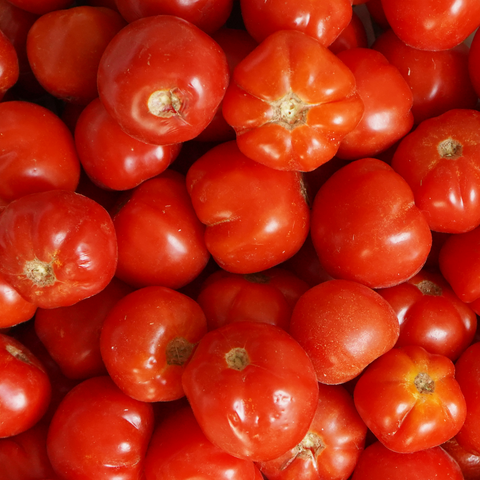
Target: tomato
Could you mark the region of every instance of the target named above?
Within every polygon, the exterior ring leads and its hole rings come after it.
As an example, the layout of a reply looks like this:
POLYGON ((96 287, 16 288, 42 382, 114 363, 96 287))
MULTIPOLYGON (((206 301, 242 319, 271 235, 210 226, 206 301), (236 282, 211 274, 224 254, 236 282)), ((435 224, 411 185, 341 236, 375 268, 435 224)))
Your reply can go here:
POLYGON ((224 95, 229 79, 228 64, 224 53, 214 40, 190 22, 171 15, 157 15, 140 19, 126 26, 110 42, 101 59, 98 72, 98 84, 99 96, 107 111, 127 133, 143 142, 162 145, 183 142, 194 138, 210 123, 224 95))
POLYGON ((434 118, 425 120, 411 133, 402 139, 395 152, 391 165, 408 183, 412 189, 417 207, 422 211, 432 230, 449 233, 461 233, 472 230, 480 224, 480 176, 478 172, 480 147, 480 114, 477 110, 455 109, 434 118))
POLYGON ((300 248, 308 235, 310 214, 306 201, 302 180, 299 173, 275 170, 249 159, 240 152, 235 142, 226 142, 213 148, 194 163, 187 173, 187 186, 197 217, 206 225, 205 238, 206 246, 218 264, 224 269, 233 273, 256 273, 277 265, 294 255, 300 248))
POLYGON ((244 322, 235 322, 209 332, 201 339, 193 356, 185 369, 182 380, 185 392, 200 427, 211 442, 233 456, 254 461, 267 461, 278 457, 299 443, 305 437, 315 413, 318 397, 318 387, 312 363, 303 349, 290 335, 278 327, 264 323, 244 322))
POLYGON ((465 420, 467 412, 465 398, 459 384, 455 378, 455 366, 451 360, 442 355, 428 353, 423 347, 412 345, 393 349, 383 355, 367 367, 355 385, 354 400, 357 410, 363 420, 379 441, 389 449, 399 453, 411 453, 440 445, 454 436, 459 432, 465 420))
POLYGON ((151 405, 131 398, 120 391, 109 377, 101 376, 86 380, 73 388, 60 404, 51 421, 47 438, 47 452, 55 473, 62 478, 72 479, 94 478, 98 480, 136 480, 140 477, 148 444, 153 430, 153 411, 151 405))
POLYGON ((262 462, 258 464, 263 474, 270 480, 293 480, 308 479, 339 480, 349 478, 364 448, 367 429, 357 412, 350 394, 341 386, 325 385, 319 384, 319 399, 316 412, 307 434, 299 445, 277 459, 267 462, 262 462))
POLYGON ((419 208, 415 206, 413 193, 404 179, 385 163, 376 159, 366 158, 351 163, 340 169, 327 180, 319 190, 314 200, 312 212, 311 231, 312 240, 322 265, 331 276, 359 282, 373 288, 381 288, 395 285, 407 280, 420 271, 426 260, 431 246, 431 234, 427 223, 419 208))
POLYGON ((341 51, 353 48, 368 48, 368 42, 366 30, 364 25, 358 14, 354 11, 349 24, 345 28, 329 47, 330 51, 337 54, 341 51))
POLYGON ((301 296, 294 308, 290 323, 289 332, 302 346, 310 357, 314 365, 318 381, 327 384, 337 384, 344 383, 354 378, 368 365, 395 345, 399 334, 399 325, 394 311, 387 301, 367 286, 355 282, 343 280, 332 280, 313 287, 301 296))
POLYGON ((278 0, 266 2, 259 2, 255 0, 240 0, 242 18, 247 30, 254 39, 260 42, 276 31, 283 30, 297 30, 305 33, 319 40, 323 46, 329 46, 349 24, 352 16, 351 0, 326 0, 319 2, 312 2, 308 0, 301 0, 294 2, 286 2, 278 0))
POLYGON ((480 342, 476 342, 464 351, 456 363, 456 378, 465 396, 467 412, 465 421, 462 427, 456 436, 457 443, 467 451, 475 455, 480 456, 480 407, 479 399, 480 395, 480 342))
POLYGON ((19 63, 16 51, 13 45, 7 36, 0 30, 0 101, 5 93, 5 92, 13 86, 17 82, 19 75, 19 63))
POLYGON ((110 376, 120 389, 129 396, 145 402, 169 401, 181 398, 184 394, 181 381, 182 374, 197 344, 207 331, 205 315, 199 305, 187 296, 166 287, 153 286, 136 290, 117 302, 108 314, 103 324, 100 340, 100 350, 110 376))
POLYGON ((79 183, 80 171, 80 165, 72 135, 66 126, 58 117, 45 107, 24 101, 9 101, 0 104, 0 198, 8 202, 28 194, 40 192, 53 189, 74 191, 79 183), (56 141, 50 141, 53 135, 56 141))
POLYGON ((478 29, 473 38, 470 49, 468 60, 468 65, 470 77, 473 86, 478 96, 480 97, 480 35, 478 29))
POLYGON ((85 105, 97 97, 97 72, 100 59, 108 43, 126 24, 122 17, 116 12, 109 9, 88 6, 84 5, 62 10, 57 10, 41 16, 32 26, 27 36, 27 54, 33 73, 43 87, 55 97, 71 102, 85 105))
POLYGON ((385 15, 391 27, 398 37, 406 44, 414 48, 434 51, 445 50, 455 47, 467 38, 480 24, 480 5, 477 0, 429 0, 422 2, 414 0, 382 0, 382 4, 385 15))
POLYGON ((160 175, 144 182, 132 190, 127 192, 119 199, 118 204, 113 210, 113 220, 118 241, 119 255, 116 276, 136 288, 152 285, 159 285, 175 289, 181 288, 196 278, 205 267, 210 257, 204 239, 204 227, 195 215, 190 198, 186 190, 185 177, 175 171, 167 170, 160 175))
POLYGON ((146 480, 179 480, 189 478, 194 478, 200 480, 214 479, 221 480, 257 480, 262 478, 252 461, 239 459, 223 451, 208 440, 202 431, 190 407, 185 407, 170 415, 155 429, 148 449, 145 461, 145 474, 146 480))
POLYGON ((0 379, 0 438, 9 437, 25 432, 32 427, 40 420, 47 410, 51 395, 51 384, 48 376, 41 362, 21 343, 8 335, 0 334, 0 368, 2 372, 0 379))
POLYGON ((19 8, 28 12, 33 13, 37 15, 43 15, 52 11, 67 8, 72 4, 71 0, 14 0, 10 2, 15 6, 19 8))
POLYGON ((470 453, 458 444, 455 436, 453 438, 441 445, 446 452, 451 455, 460 467, 465 480, 476 480, 480 475, 480 456, 470 453))
POLYGON ((440 447, 435 447, 408 454, 403 454, 394 452, 388 449, 379 442, 375 442, 364 450, 362 454, 352 477, 352 480, 384 480, 388 478, 390 480, 423 480, 427 478, 434 478, 440 480, 463 480, 463 476, 460 468, 453 458, 440 447))
POLYGON ((106 210, 94 201, 73 192, 58 190, 51 190, 25 196, 8 204, 0 218, 0 262, 2 275, 25 299, 42 308, 53 308, 70 305, 99 292, 108 285, 115 273, 117 262, 117 243, 113 223, 106 210))
POLYGON ((335 55, 306 33, 290 30, 283 30, 272 34, 236 66, 223 102, 223 114, 226 120, 236 131, 238 148, 248 157, 269 167, 281 170, 311 171, 332 158, 335 154, 342 139, 356 127, 363 115, 364 107, 355 87, 355 79, 352 73, 335 55))
POLYGON ((337 55, 354 74, 358 93, 365 106, 365 112, 359 124, 341 140, 337 156, 346 159, 356 159, 369 156, 375 156, 393 145, 411 130, 414 120, 411 110, 413 103, 413 96, 409 86, 395 66, 391 65, 382 54, 374 50, 365 48, 361 49, 357 48, 341 52, 337 55))
POLYGON ((83 168, 94 183, 104 189, 123 190, 132 189, 144 181, 161 173, 173 162, 180 152, 181 144, 162 146, 143 143, 126 134, 107 112, 98 98, 86 107, 79 116, 75 129, 75 143, 78 155, 83 168))
POLYGON ((413 95, 413 104, 412 111, 416 125, 427 119, 435 117, 455 108, 474 109, 477 103, 477 96, 470 79, 468 68, 469 49, 464 43, 448 50, 434 52, 419 50, 403 43, 392 30, 388 30, 377 38, 371 47, 383 54, 391 64, 397 67, 411 88, 413 95), (454 76, 450 72, 455 72, 454 76))

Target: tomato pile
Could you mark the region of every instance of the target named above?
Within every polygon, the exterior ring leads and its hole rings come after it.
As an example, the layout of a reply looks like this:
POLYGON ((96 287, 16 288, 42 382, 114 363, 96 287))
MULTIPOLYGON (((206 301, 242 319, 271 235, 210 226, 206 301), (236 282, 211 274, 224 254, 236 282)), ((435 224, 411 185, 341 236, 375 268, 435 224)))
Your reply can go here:
POLYGON ((480 2, 476 0, 82 0, 0 0, 0 480, 480 480, 480 471, 480 201, 480 2))

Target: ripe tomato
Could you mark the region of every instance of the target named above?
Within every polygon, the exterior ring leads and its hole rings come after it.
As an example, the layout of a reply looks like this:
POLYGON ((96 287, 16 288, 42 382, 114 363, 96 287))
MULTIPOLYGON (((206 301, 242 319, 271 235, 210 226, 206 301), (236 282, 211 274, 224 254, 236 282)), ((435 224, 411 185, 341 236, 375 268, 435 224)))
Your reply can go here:
POLYGON ((25 299, 42 308, 53 308, 71 305, 104 289, 114 276, 117 264, 117 244, 113 222, 105 209, 95 202, 77 193, 60 190, 52 190, 25 196, 10 203, 0 217, 0 269, 4 277, 25 299))
POLYGON ((470 77, 474 88, 478 96, 480 97, 480 34, 478 30, 477 31, 473 38, 470 49, 468 60, 468 65, 470 77))
POLYGON ((254 461, 267 461, 278 457, 302 441, 307 432, 315 413, 318 397, 318 388, 314 368, 308 356, 298 343, 282 329, 265 323, 235 322, 209 332, 201 339, 193 356, 185 369, 182 380, 185 392, 200 427, 211 442, 233 456, 254 461))
POLYGON ((465 480, 477 480, 480 476, 480 456, 470 453, 458 444, 456 437, 454 437, 440 446, 449 453, 458 464, 462 471, 465 480))
POLYGON ((5 92, 13 86, 17 82, 19 75, 19 63, 16 51, 12 43, 6 35, 0 30, 0 101, 5 93, 5 92))
POLYGON ((353 48, 368 48, 368 42, 366 30, 364 25, 358 14, 354 11, 349 24, 347 26, 334 41, 328 47, 333 53, 337 54, 342 51, 353 48))
POLYGON ((171 15, 157 15, 140 19, 126 26, 110 42, 101 59, 98 72, 98 84, 99 96, 107 111, 128 134, 146 143, 163 145, 187 141, 197 136, 212 120, 225 92, 229 79, 228 64, 224 53, 214 40, 190 22, 171 15))
POLYGON ((329 50, 307 34, 292 30, 283 30, 272 34, 236 66, 223 102, 223 114, 226 120, 236 131, 238 148, 248 157, 267 166, 280 170, 311 171, 332 158, 335 154, 342 139, 357 126, 365 109, 355 87, 355 79, 351 71, 329 50))
POLYGON ((256 273, 277 265, 294 255, 299 250, 308 234, 310 214, 306 201, 301 175, 297 172, 288 172, 275 170, 249 159, 240 152, 235 142, 226 142, 211 149, 191 166, 187 175, 187 187, 196 213, 201 222, 206 225, 205 240, 208 249, 218 264, 224 269, 233 273, 256 273))
POLYGON ((442 355, 428 353, 423 347, 412 345, 392 349, 373 362, 362 374, 355 385, 354 400, 357 410, 363 420, 379 441, 389 449, 399 453, 412 453, 440 445, 457 434, 465 421, 467 411, 465 399, 459 384, 455 378, 455 367, 451 360, 442 355))

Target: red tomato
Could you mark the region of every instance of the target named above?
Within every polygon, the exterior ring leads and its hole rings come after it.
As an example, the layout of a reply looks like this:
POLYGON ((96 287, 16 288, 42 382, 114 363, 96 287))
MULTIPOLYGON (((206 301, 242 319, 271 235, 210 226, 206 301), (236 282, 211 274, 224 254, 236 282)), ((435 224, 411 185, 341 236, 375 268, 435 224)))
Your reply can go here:
POLYGON ((165 287, 154 286, 142 288, 131 293, 117 303, 108 314, 103 325, 100 340, 101 354, 110 376, 122 391, 133 398, 146 402, 171 401, 184 396, 181 380, 182 375, 196 345, 207 331, 205 315, 200 307, 195 301, 180 293, 165 287))
POLYGON ((106 111, 98 98, 90 103, 81 113, 76 124, 75 133, 75 143, 80 161, 85 171, 95 184, 105 189, 126 190, 134 188, 144 181, 161 173, 173 162, 180 152, 181 144, 162 146, 143 143, 126 134, 115 121, 106 111))
POLYGON ((480 3, 476 0, 428 0, 421 2, 414 0, 382 0, 382 6, 389 24, 398 37, 406 44, 414 48, 434 51, 445 50, 455 47, 467 38, 480 24, 480 3))
POLYGON ((368 48, 368 42, 366 30, 364 25, 358 14, 354 11, 349 24, 346 27, 329 47, 330 51, 336 54, 342 51, 353 48, 368 48))
POLYGON ((460 468, 453 458, 440 447, 436 447, 408 454, 403 454, 394 452, 388 449, 379 442, 378 441, 366 448, 362 454, 352 477, 352 480, 422 480, 433 478, 437 480, 464 480, 460 468))
POLYGON ((315 413, 318 397, 318 387, 312 363, 305 352, 295 340, 282 329, 265 323, 235 322, 209 332, 201 339, 193 356, 185 369, 182 380, 185 392, 200 427, 211 442, 233 456, 254 461, 266 461, 279 457, 302 441, 307 432, 315 413))
POLYGON ((56 97, 70 102, 85 105, 97 97, 97 72, 100 59, 108 43, 126 24, 121 15, 110 9, 88 6, 84 5, 62 10, 57 10, 41 16, 30 29, 27 39, 27 54, 33 73, 45 90, 56 97))
POLYGON ((402 139, 395 152, 391 164, 395 171, 405 179, 412 189, 417 207, 421 210, 432 230, 449 233, 461 233, 472 230, 480 224, 480 114, 477 110, 459 109, 449 111, 438 117, 426 120, 419 125, 414 131, 402 139))
POLYGON ((357 281, 373 288, 382 288, 402 283, 420 271, 426 260, 431 246, 431 234, 427 222, 420 211, 415 205, 412 191, 404 179, 385 163, 375 159, 365 158, 351 163, 342 168, 326 181, 317 193, 313 204, 311 233, 313 242, 321 263, 327 272, 334 277, 357 281))
POLYGON ((235 142, 227 142, 213 148, 193 164, 187 173, 187 187, 196 213, 201 222, 206 225, 205 240, 208 249, 218 264, 224 269, 233 273, 256 273, 277 265, 294 255, 300 248, 308 235, 310 213, 306 202, 302 180, 299 173, 274 170, 248 158, 239 151, 235 142))
POLYGON ((113 220, 118 240, 119 256, 116 276, 134 287, 143 287, 151 285, 159 285, 175 289, 182 287, 197 277, 206 265, 210 257, 204 241, 204 228, 196 216, 186 189, 184 176, 168 169, 160 175, 144 182, 121 198, 118 205, 114 210, 113 220))
POLYGON ((455 436, 453 438, 441 445, 446 452, 451 455, 461 468, 464 480, 477 480, 480 476, 480 456, 470 453, 458 444, 455 436))
POLYGON ((25 101, 10 101, 0 103, 0 198, 8 202, 28 194, 56 189, 74 191, 78 185, 80 174, 80 165, 71 133, 63 122, 47 108, 25 101))
POLYGON ((108 45, 102 57, 98 72, 98 84, 99 96, 107 111, 127 133, 143 142, 162 145, 183 142, 194 138, 210 123, 224 95, 229 79, 228 66, 225 54, 214 40, 190 22, 171 15, 157 15, 137 20, 123 28, 108 45))
POLYGON ((295 2, 287 2, 279 0, 260 2, 256 0, 240 0, 242 18, 247 30, 254 39, 260 42, 273 33, 280 30, 295 30, 303 32, 317 39, 325 47, 330 45, 348 25, 352 16, 351 0, 324 0, 320 2, 313 2, 309 0, 299 0, 295 2))
POLYGON ((131 398, 120 391, 109 377, 101 376, 86 380, 73 388, 60 404, 51 421, 47 439, 47 452, 55 473, 61 478, 76 480, 91 478, 98 480, 138 480, 142 473, 145 454, 153 429, 153 411, 151 405, 131 398))
POLYGON ((473 86, 478 96, 480 97, 480 34, 478 30, 474 36, 471 44, 470 49, 468 60, 468 65, 470 77, 473 86))
POLYGON ((480 342, 476 342, 467 349, 461 356, 456 363, 456 378, 465 396, 467 412, 466 419, 461 429, 456 436, 457 443, 467 451, 480 457, 480 404, 479 400, 480 396, 480 342))
POLYGON ((223 451, 208 440, 199 426, 191 409, 186 407, 168 416, 154 431, 147 453, 145 461, 145 474, 146 480, 178 480, 190 478, 201 480, 213 479, 220 480, 256 480, 262 477, 252 461, 239 459, 223 451))
POLYGON ((71 305, 104 289, 114 276, 117 263, 117 244, 113 222, 105 209, 92 200, 73 192, 57 190, 50 191, 25 196, 9 204, 0 217, 0 258, 1 272, 5 278, 25 299, 42 308, 53 308, 71 305))
POLYGON ((13 86, 17 82, 19 75, 19 63, 16 51, 13 45, 7 36, 0 30, 0 101, 5 93, 5 92, 13 86))
POLYGON ((10 2, 15 6, 19 8, 28 12, 33 13, 37 15, 43 15, 49 12, 69 7, 73 1, 69 0, 14 0, 10 2))
POLYGON ((453 362, 445 356, 428 353, 423 347, 412 345, 393 349, 383 355, 367 367, 355 385, 354 394, 354 401, 358 412, 370 430, 388 449, 401 453, 412 453, 440 445, 457 434, 463 425, 467 413, 465 399, 459 384, 455 378, 455 368, 453 362))
POLYGON ((413 104, 412 111, 416 125, 428 118, 435 117, 455 108, 475 108, 477 101, 477 96, 469 76, 468 63, 469 49, 465 44, 461 44, 449 50, 434 52, 420 50, 406 45, 396 36, 392 30, 388 30, 377 38, 372 47, 384 55, 392 65, 396 66, 411 88, 413 95, 413 104))
POLYGON ((325 384, 337 384, 344 383, 354 378, 368 365, 395 345, 399 334, 399 324, 392 307, 378 293, 359 283, 342 280, 331 280, 315 286, 302 295, 296 304, 291 317, 289 332, 302 346, 310 357, 314 365, 318 381, 325 384))
POLYGON ((335 154, 342 139, 357 126, 363 115, 364 107, 355 87, 355 79, 350 70, 329 50, 307 34, 291 30, 283 30, 272 34, 236 66, 223 102, 223 114, 226 120, 236 131, 238 148, 248 157, 267 166, 280 170, 311 171, 332 158, 335 154))
POLYGON ((359 124, 341 141, 337 156, 344 159, 355 159, 376 155, 386 150, 407 134, 411 130, 414 120, 411 111, 413 103, 413 96, 409 86, 395 66, 391 65, 382 54, 371 49, 363 48, 357 48, 340 52, 338 56, 352 72, 355 77, 358 94, 365 105, 365 112, 359 124))
POLYGON ((316 412, 308 432, 300 444, 279 458, 268 462, 263 462, 258 464, 263 474, 270 480, 305 480, 309 479, 336 480, 343 480, 350 476, 363 450, 367 431, 366 426, 356 411, 351 395, 341 386, 333 386, 319 384, 319 399, 316 412))
POLYGON ((0 369, 2 373, 0 377, 0 438, 14 436, 31 428, 40 420, 47 410, 51 396, 51 383, 42 363, 21 343, 8 335, 0 334, 0 369))

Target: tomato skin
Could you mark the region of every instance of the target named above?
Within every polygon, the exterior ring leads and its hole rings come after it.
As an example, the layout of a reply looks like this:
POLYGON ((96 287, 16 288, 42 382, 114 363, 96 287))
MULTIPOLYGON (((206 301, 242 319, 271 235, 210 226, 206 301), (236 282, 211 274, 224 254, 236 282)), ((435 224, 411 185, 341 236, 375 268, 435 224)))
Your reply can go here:
POLYGON ((11 3, 15 6, 21 9, 26 11, 40 16, 56 10, 64 9, 71 5, 71 0, 13 0, 11 3))
POLYGON ((126 134, 112 117, 106 111, 98 97, 90 103, 81 113, 75 126, 75 144, 81 164, 92 181, 101 188, 117 190, 128 190, 134 188, 144 181, 162 173, 177 157, 181 148, 181 144, 175 144, 162 146, 143 143, 126 134))
POLYGON ((79 183, 80 171, 80 165, 72 135, 66 126, 56 115, 46 108, 27 101, 11 101, 0 103, 0 197, 7 203, 28 194, 56 189, 74 191, 79 183), (53 135, 55 142, 50 141, 53 135))
POLYGON ((144 459, 153 428, 153 411, 151 405, 133 399, 122 393, 109 377, 101 376, 85 380, 70 391, 60 404, 51 421, 47 438, 47 452, 54 470, 59 477, 71 480, 85 480, 89 478, 100 480, 138 480, 141 475, 144 459))
POLYGON ((187 173, 187 187, 196 213, 201 222, 206 225, 205 240, 208 249, 218 264, 228 272, 245 274, 259 272, 275 266, 294 255, 300 248, 308 234, 310 214, 305 198, 300 174, 296 172, 287 172, 275 170, 249 159, 240 152, 235 142, 226 142, 213 148, 194 163, 187 173))
POLYGON ((267 461, 278 457, 300 442, 307 432, 314 415, 318 398, 318 387, 312 363, 305 352, 293 338, 280 328, 265 323, 235 322, 209 332, 201 339, 193 356, 186 368, 182 379, 184 390, 200 426, 211 442, 236 457, 256 461, 267 461), (268 342, 269 348, 264 348, 268 342))
POLYGON ((119 204, 113 208, 113 220, 118 240, 119 254, 116 276, 136 288, 154 285, 178 289, 188 284, 199 275, 206 265, 210 257, 204 238, 204 227, 195 215, 185 184, 185 176, 168 169, 161 174, 144 182, 131 191, 125 193, 124 197, 119 199, 119 204))
POLYGON ((413 96, 409 86, 395 66, 390 64, 382 54, 372 49, 362 48, 356 48, 341 52, 337 55, 354 74, 358 93, 365 106, 365 112, 359 124, 341 140, 337 156, 344 159, 356 159, 364 157, 372 157, 386 150, 407 134, 412 128, 414 120, 411 110, 413 103, 413 96))
POLYGON ((215 41, 205 33, 186 20, 170 15, 158 15, 137 20, 124 27, 110 42, 101 59, 98 72, 98 86, 99 96, 107 111, 128 134, 146 143, 162 145, 185 142, 197 136, 212 120, 225 92, 229 79, 228 64, 224 53, 215 41))
POLYGON ((310 357, 314 365, 318 381, 325 384, 337 384, 344 383, 354 378, 368 365, 395 345, 399 334, 399 324, 392 307, 377 293, 366 286, 356 282, 341 280, 332 280, 313 287, 301 296, 294 308, 290 323, 289 332, 302 346, 310 357))
POLYGON ((440 446, 451 455, 461 468, 464 480, 476 480, 480 475, 480 456, 470 453, 458 444, 455 436, 440 446))
POLYGON ((154 431, 145 460, 145 474, 146 480, 180 480, 186 478, 194 478, 200 480, 216 479, 221 480, 256 480, 258 473, 253 462, 236 458, 223 451, 211 443, 205 436, 197 422, 191 408, 185 407, 168 416, 154 431))
POLYGON ((19 75, 19 63, 16 51, 13 45, 7 36, 0 30, 0 100, 2 99, 5 92, 9 89, 17 82, 19 75))
POLYGON ((480 35, 477 31, 473 38, 470 48, 468 59, 468 67, 471 81, 474 88, 478 96, 480 97, 480 35))
POLYGON ((417 344, 390 350, 367 367, 355 385, 354 394, 354 401, 358 412, 373 434, 389 449, 399 453, 411 453, 440 445, 457 434, 463 425, 467 413, 465 399, 459 384, 455 378, 455 367, 452 361, 443 355, 431 354, 417 344))
POLYGON ((346 27, 329 47, 330 51, 337 55, 339 52, 353 48, 368 48, 368 42, 366 30, 364 25, 357 13, 353 10, 353 14, 349 24, 346 27))
POLYGON ((172 401, 184 396, 181 379, 184 370, 196 345, 208 330, 205 315, 197 302, 174 290, 165 287, 153 286, 136 290, 117 302, 108 314, 103 324, 100 340, 100 350, 110 376, 123 392, 131 397, 144 402, 172 401))
POLYGON ((223 114, 226 120, 236 131, 238 148, 248 157, 274 169, 293 171, 311 171, 332 158, 335 154, 342 139, 357 126, 364 112, 364 105, 355 89, 355 79, 350 70, 329 50, 307 34, 292 30, 282 30, 272 34, 236 66, 223 102, 223 114))
POLYGON ((47 410, 51 396, 51 384, 48 376, 41 362, 21 343, 8 335, 0 334, 0 366, 2 373, 0 380, 0 438, 10 437, 26 431, 32 427, 40 420, 47 410))
POLYGON ((0 218, 0 261, 2 274, 25 299, 42 308, 52 308, 71 305, 103 290, 114 276, 117 263, 117 243, 113 223, 106 210, 94 201, 76 193, 60 190, 52 190, 25 196, 8 204, 0 218))
POLYGON ((439 480, 464 480, 460 468, 453 458, 440 447, 436 447, 408 454, 402 454, 391 451, 379 442, 376 442, 366 448, 362 454, 352 477, 352 480, 423 480, 427 478, 435 478, 439 480))
POLYGON ((393 169, 405 179, 412 189, 415 197, 415 203, 422 212, 432 230, 448 233, 461 233, 472 230, 480 224, 480 176, 478 172, 480 151, 479 142, 480 114, 477 110, 455 109, 436 117, 424 121, 411 133, 402 139, 396 150, 391 163, 393 169))
POLYGON ((431 232, 423 215, 414 203, 413 193, 405 180, 388 165, 377 159, 366 158, 352 162, 339 170, 328 179, 319 190, 314 200, 312 212, 311 231, 312 240, 322 265, 331 276, 360 282, 372 288, 382 288, 399 284, 418 273, 426 261, 432 242, 431 232))

